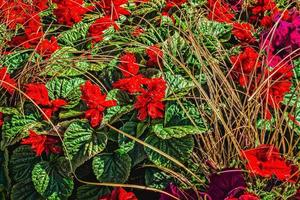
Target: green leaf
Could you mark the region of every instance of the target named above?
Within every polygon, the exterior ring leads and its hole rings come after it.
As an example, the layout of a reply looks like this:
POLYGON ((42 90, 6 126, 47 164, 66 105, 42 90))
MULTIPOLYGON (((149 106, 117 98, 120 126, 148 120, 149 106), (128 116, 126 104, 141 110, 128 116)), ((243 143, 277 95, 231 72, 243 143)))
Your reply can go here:
POLYGON ((28 179, 21 182, 16 183, 12 188, 11 195, 10 194, 11 200, 44 200, 44 199, 35 189, 32 181, 30 180, 32 179, 28 179))
POLYGON ((2 136, 3 140, 1 141, 1 145, 2 147, 14 144, 20 140, 28 135, 28 130, 32 129, 36 127, 41 127, 41 122, 38 122, 35 116, 33 115, 20 116, 14 115, 11 119, 10 121, 5 121, 2 127, 2 132, 3 130, 2 136))
POLYGON ((94 157, 92 165, 93 167, 94 175, 95 173, 97 179, 101 182, 120 183, 124 183, 128 178, 130 174, 131 164, 131 159, 129 155, 127 154, 110 153, 106 153, 94 157))
POLYGON ((162 139, 179 138, 181 138, 187 135, 191 135, 200 134, 207 131, 207 129, 205 128, 200 129, 200 128, 190 125, 175 126, 167 127, 163 127, 163 124, 157 124, 153 126, 152 125, 152 130, 156 135, 162 139))
POLYGON ((11 115, 20 115, 21 114, 19 110, 17 108, 11 107, 0 107, 0 112, 4 114, 11 115))
POLYGON ((14 150, 10 159, 10 164, 9 162, 12 178, 13 176, 14 181, 19 182, 24 180, 31 179, 31 173, 34 166, 37 163, 41 160, 41 158, 36 156, 35 152, 32 151, 30 146, 26 145, 23 145, 18 147, 14 150))
POLYGON ((160 189, 162 190, 166 188, 170 182, 173 182, 172 177, 164 172, 157 169, 155 169, 149 168, 145 170, 145 184, 149 187, 160 189))
POLYGON ((77 190, 77 199, 80 200, 98 200, 100 196, 101 197, 109 193, 110 193, 110 189, 107 187, 102 186, 86 185, 82 185, 84 186, 80 186, 77 190))
POLYGON ((202 19, 201 21, 200 19, 197 27, 200 35, 201 33, 202 37, 199 37, 205 45, 209 51, 213 52, 217 50, 217 49, 222 48, 220 44, 227 42, 231 38, 231 34, 232 26, 224 23, 202 19))
POLYGON ((88 71, 90 66, 90 64, 85 60, 77 56, 76 58, 75 54, 78 52, 75 48, 69 47, 63 47, 52 54, 50 59, 49 60, 49 65, 47 65, 45 69, 41 74, 42 75, 57 76, 61 77, 62 76, 66 77, 71 76, 76 76, 81 75, 88 71))
POLYGON ((43 197, 51 199, 51 198, 58 197, 54 199, 59 199, 63 200, 68 198, 72 193, 74 185, 73 180, 69 177, 65 175, 57 165, 57 163, 50 163, 46 161, 43 161, 37 164, 36 164, 32 172, 32 180, 35 188, 43 197))
POLYGON ((88 23, 80 22, 72 26, 72 28, 68 30, 61 33, 58 37, 59 42, 65 44, 65 45, 74 47, 81 43, 82 43, 85 41, 88 30, 90 26, 90 24, 88 23))
POLYGON ((174 92, 177 96, 178 97, 183 96, 186 94, 195 86, 193 82, 184 78, 183 76, 179 75, 175 75, 170 72, 166 72, 165 74, 165 78, 168 84, 168 88, 166 94, 167 92, 167 97, 172 96, 174 92))
POLYGON ((11 73, 20 68, 26 63, 27 63, 30 56, 30 53, 27 51, 18 51, 6 55, 2 55, 2 57, 0 60, 0 65, 5 66, 8 68, 8 73, 11 73))
POLYGON ((64 134, 64 139, 63 141, 65 145, 68 157, 72 162, 74 168, 79 166, 97 154, 104 150, 107 142, 107 138, 105 134, 101 133, 95 132, 94 131, 87 122, 80 121, 76 121, 71 123, 67 129, 64 134))
MULTIPOLYGON (((151 135, 146 138, 145 142, 150 145, 158 149, 167 154, 171 157, 178 159, 179 161, 183 161, 189 158, 189 157, 193 150, 194 145, 194 141, 192 136, 190 135, 183 137, 179 139, 175 138, 167 139, 163 140, 155 135, 151 135)), ((159 166, 169 167, 172 166, 172 161, 156 152, 146 147, 145 146, 145 151, 148 156, 149 159, 154 163, 159 166)))
POLYGON ((109 91, 106 98, 108 100, 116 100, 117 102, 117 106, 109 107, 111 108, 106 109, 104 117, 103 116, 102 124, 109 123, 111 123, 122 117, 123 115, 128 113, 129 112, 133 109, 133 105, 127 104, 129 103, 128 100, 129 98, 127 94, 118 89, 114 89, 110 91, 109 91))
POLYGON ((167 107, 165 113, 165 123, 164 123, 166 127, 177 126, 192 125, 196 124, 200 131, 203 131, 204 129, 208 130, 208 126, 202 118, 199 112, 199 109, 192 103, 188 101, 185 101, 181 102, 182 106, 176 101, 171 101, 173 102, 168 102, 167 107))
POLYGON ((50 98, 53 99, 61 98, 67 100, 68 104, 64 107, 68 108, 71 108, 75 106, 79 103, 81 95, 80 86, 82 84, 86 81, 85 80, 80 78, 74 78, 70 79, 64 78, 55 78, 47 82, 46 86, 48 89, 48 93, 50 98))
MULTIPOLYGON (((118 152, 122 154, 125 153, 127 153, 133 149, 134 147, 135 142, 125 136, 121 134, 118 134, 118 139, 119 147, 118 152)), ((120 129, 120 130, 133 136, 136 136, 137 124, 136 122, 130 121, 128 122, 126 122, 120 129)))

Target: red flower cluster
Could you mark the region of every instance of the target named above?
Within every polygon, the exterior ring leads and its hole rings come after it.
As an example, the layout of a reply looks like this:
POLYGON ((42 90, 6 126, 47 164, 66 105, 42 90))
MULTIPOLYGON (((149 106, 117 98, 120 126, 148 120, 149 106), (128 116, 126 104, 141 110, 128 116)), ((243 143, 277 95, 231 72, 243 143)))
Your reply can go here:
MULTIPOLYGON (((263 80, 268 80, 266 89, 262 92, 262 98, 265 103, 272 108, 279 108, 284 98, 285 94, 289 92, 292 85, 291 78, 292 80, 293 74, 291 66, 287 65, 282 65, 284 66, 279 66, 270 71, 265 72, 265 74, 263 80)), ((271 114, 268 108, 266 108, 265 113, 265 118, 269 119, 271 118, 271 114)), ((260 75, 257 79, 259 80, 261 76, 260 75)))
POLYGON ((42 38, 44 34, 42 28, 40 18, 38 15, 35 15, 35 16, 29 19, 24 25, 24 34, 13 37, 9 44, 12 46, 17 46, 21 45, 25 48, 35 48, 35 47, 39 42, 41 38, 42 38))
POLYGON ((60 48, 55 37, 53 35, 50 40, 45 39, 40 42, 37 46, 37 52, 41 55, 45 56, 46 57, 50 57, 52 53, 53 53, 60 48))
POLYGON ((29 130, 29 137, 27 138, 22 139, 21 144, 30 145, 31 145, 32 150, 36 152, 36 156, 41 156, 44 151, 47 155, 50 152, 57 154, 61 153, 62 151, 61 147, 56 144, 59 143, 59 139, 49 136, 37 134, 37 133, 31 130, 29 130))
POLYGON ((136 62, 136 58, 134 54, 128 53, 127 53, 120 57, 120 61, 119 68, 121 69, 122 73, 125 78, 121 79, 117 81, 113 84, 114 87, 133 94, 133 93, 137 93, 142 91, 143 90, 142 85, 146 80, 141 74, 138 74, 139 70, 139 66, 136 62))
POLYGON ((119 28, 117 24, 108 16, 105 16, 98 19, 90 26, 88 35, 92 38, 92 42, 96 43, 101 41, 105 38, 104 37, 103 35, 105 30, 112 26, 115 30, 119 30, 119 28))
POLYGON ((139 37, 143 32, 144 34, 144 29, 138 26, 137 26, 132 33, 132 36, 137 37, 139 37))
POLYGON ((247 43, 251 44, 251 43, 255 42, 255 39, 252 33, 253 32, 254 32, 252 25, 248 23, 240 23, 234 22, 233 24, 233 28, 232 33, 239 41, 243 43, 247 43))
POLYGON ((251 193, 250 193, 247 192, 243 194, 237 198, 235 197, 229 197, 223 200, 260 200, 260 198, 258 196, 251 193))
POLYGON ((261 66, 261 62, 259 60, 259 54, 251 47, 246 47, 243 52, 236 56, 231 56, 230 58, 231 62, 233 65, 233 69, 231 74, 233 78, 239 82, 241 86, 246 87, 244 86, 248 86, 249 82, 249 78, 251 74, 252 74, 261 66))
POLYGON ((57 4, 57 8, 54 10, 54 14, 57 18, 57 21, 61 24, 68 25, 66 26, 71 26, 75 23, 77 23, 81 21, 84 14, 89 11, 89 8, 86 8, 83 6, 84 2, 83 0, 53 0, 53 2, 57 4))
POLYGON ((220 22, 225 22, 230 23, 234 19, 235 15, 232 11, 229 5, 221 0, 208 0, 208 8, 209 10, 208 19, 220 22))
POLYGON ((163 53, 161 49, 157 46, 159 45, 151 45, 153 46, 149 46, 146 50, 146 54, 148 55, 149 59, 147 62, 147 65, 150 66, 155 66, 159 65, 159 64, 161 61, 163 57, 163 53))
POLYGON ((163 10, 167 12, 168 11, 172 8, 174 7, 178 7, 185 3, 187 0, 166 0, 166 5, 163 10))
POLYGON ((117 105, 117 102, 114 100, 106 100, 106 95, 102 94, 101 90, 99 86, 91 83, 90 81, 86 81, 85 85, 81 85, 81 90, 82 94, 81 99, 87 104, 88 108, 88 109, 85 113, 85 117, 90 120, 90 123, 93 128, 99 126, 101 122, 103 117, 103 113, 106 108, 112 107, 117 105))
POLYGON ((90 27, 88 35, 93 38, 92 39, 93 44, 94 43, 102 41, 104 38, 103 34, 105 30, 112 26, 115 30, 119 30, 119 28, 115 21, 116 20, 122 15, 130 15, 130 12, 124 8, 124 5, 128 3, 128 0, 100 0, 102 1, 98 1, 94 2, 96 6, 98 6, 102 9, 104 10, 105 14, 106 15, 96 20, 90 27))
POLYGON ((138 200, 134 193, 132 192, 128 192, 122 188, 118 187, 119 188, 115 188, 110 194, 100 197, 99 200, 138 200))
POLYGON ((266 27, 271 25, 272 21, 272 17, 264 14, 267 13, 271 13, 271 15, 278 11, 276 4, 273 0, 258 0, 250 7, 248 7, 248 11, 250 14, 249 22, 253 24, 257 23, 257 22, 266 27))
MULTIPOLYGON (((149 115, 153 119, 162 118, 164 110, 164 105, 162 101, 165 95, 166 86, 166 82, 161 78, 155 78, 149 79, 138 73, 139 67, 136 61, 134 54, 127 53, 120 57, 120 63, 119 67, 122 71, 124 78, 117 81, 112 85, 115 87, 128 92, 132 94, 137 93, 141 93, 137 97, 134 107, 138 110, 138 120, 145 120, 149 115)), ((154 61, 153 60, 158 58, 157 54, 151 54, 150 60, 154 61)))
POLYGON ((3 114, 4 113, 0 112, 0 126, 1 128, 4 122, 3 118, 3 114))
POLYGON ((33 100, 36 104, 40 106, 43 112, 43 118, 46 119, 46 120, 51 118, 54 112, 58 111, 60 107, 67 105, 67 103, 65 100, 61 99, 50 100, 48 95, 48 91, 45 85, 44 84, 34 83, 30 83, 25 86, 26 92, 25 92, 27 96, 33 100))
POLYGON ((42 28, 41 21, 39 14, 39 12, 44 10, 48 8, 48 0, 34 0, 32 5, 27 4, 22 1, 4 1, 0 3, 0 12, 3 13, 3 17, 4 21, 10 29, 15 29, 17 24, 22 24, 24 28, 23 34, 18 35, 12 38, 8 45, 17 46, 21 45, 26 48, 36 48, 38 53, 39 53, 43 56, 49 57, 53 52, 60 48, 57 43, 56 38, 52 37, 50 41, 46 39, 43 39, 44 33, 42 28))
POLYGON ((16 81, 12 78, 11 79, 10 74, 7 73, 7 69, 8 68, 4 67, 0 69, 0 87, 4 88, 5 90, 11 94, 13 94, 14 90, 17 85, 16 81))
POLYGON ((128 0, 101 0, 94 3, 104 10, 105 14, 110 17, 110 18, 114 20, 119 19, 120 16, 123 15, 130 15, 130 12, 123 7, 124 5, 128 3, 128 0))
POLYGON ((134 106, 137 110, 138 108, 138 119, 140 120, 144 120, 149 116, 153 119, 161 118, 163 117, 164 109, 164 105, 162 101, 165 95, 166 86, 166 82, 161 78, 154 78, 152 79, 148 79, 145 83, 146 89, 142 91, 142 92, 137 98, 137 100, 134 106))
POLYGON ((130 77, 134 75, 138 74, 139 70, 139 66, 136 62, 136 58, 134 54, 130 53, 126 53, 120 57, 120 62, 119 67, 122 72, 123 76, 126 77, 130 77))
POLYGON ((295 182, 298 178, 299 174, 298 169, 295 165, 292 165, 283 158, 281 156, 277 148, 272 145, 260 145, 259 147, 252 149, 242 151, 241 154, 242 157, 248 161, 246 167, 252 174, 257 175, 268 178, 274 175, 278 179, 282 181, 295 182))
POLYGON ((48 8, 47 2, 49 1, 45 0, 33 0, 32 5, 30 5, 22 0, 18 1, 14 1, 0 0, 0 14, 1 22, 5 23, 9 29, 16 29, 17 24, 21 24, 23 25, 31 18, 36 16, 34 15, 38 15, 38 13, 48 8))

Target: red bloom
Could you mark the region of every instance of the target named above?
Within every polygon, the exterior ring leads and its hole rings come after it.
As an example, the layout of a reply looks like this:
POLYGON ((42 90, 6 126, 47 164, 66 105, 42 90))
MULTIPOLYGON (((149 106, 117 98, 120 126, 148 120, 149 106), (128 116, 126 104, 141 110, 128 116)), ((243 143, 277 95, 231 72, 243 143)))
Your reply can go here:
POLYGON ((247 150, 243 150, 241 153, 242 157, 246 159, 247 163, 246 168, 253 174, 259 175, 263 177, 270 177, 274 174, 279 180, 292 182, 291 179, 292 172, 292 168, 279 153, 278 149, 272 145, 261 145, 258 147, 253 149, 247 150))
POLYGON ((171 8, 175 7, 179 7, 187 1, 188 0, 166 0, 166 6, 164 7, 164 11, 166 11, 166 12, 170 10, 171 8))
POLYGON ((159 45, 151 45, 153 46, 149 46, 146 50, 146 54, 148 55, 149 59, 147 62, 147 65, 150 66, 158 65, 162 59, 163 58, 163 54, 162 50, 157 46, 159 45))
POLYGON ((90 120, 90 123, 92 127, 96 127, 100 125, 101 122, 103 117, 103 113, 106 108, 116 106, 117 102, 114 100, 105 100, 106 96, 104 93, 103 95, 99 86, 91 83, 91 82, 87 80, 85 84, 81 86, 81 90, 82 94, 81 99, 87 104, 88 108, 88 109, 85 113, 85 117, 90 120))
POLYGON ((141 75, 135 75, 130 77, 121 79, 112 84, 114 88, 116 88, 120 89, 124 91, 126 91, 130 93, 134 93, 141 92, 145 89, 142 88, 142 84, 148 79, 145 78, 141 75))
POLYGON ((92 43, 93 41, 94 43, 102 41, 104 38, 104 36, 103 35, 105 30, 112 26, 115 30, 118 30, 119 28, 117 24, 108 16, 105 16, 98 19, 90 26, 89 31, 89 37, 93 38, 92 39, 92 43))
POLYGON ((50 102, 48 94, 48 91, 45 85, 44 84, 32 83, 26 85, 26 95, 30 97, 36 104, 43 106, 47 106, 51 103, 50 102))
POLYGON ((246 47, 243 52, 236 56, 231 56, 230 58, 231 62, 233 65, 233 69, 231 73, 232 77, 239 82, 241 86, 247 86, 249 83, 249 76, 254 72, 261 66, 261 62, 259 60, 259 54, 251 47, 246 47))
POLYGON ((61 153, 61 147, 56 144, 60 141, 56 138, 49 136, 37 134, 37 133, 31 130, 29 130, 29 137, 27 138, 22 139, 21 144, 31 145, 32 150, 36 152, 36 156, 41 156, 43 152, 46 152, 47 155, 50 152, 57 154, 61 153))
POLYGON ((43 118, 46 119, 51 118, 54 112, 58 111, 60 107, 67 105, 67 103, 65 100, 61 99, 50 100, 48 95, 48 91, 45 85, 43 84, 33 83, 35 84, 27 84, 26 87, 26 95, 34 101, 37 105, 41 106, 41 108, 43 112, 43 118))
POLYGON ((130 77, 137 74, 139 70, 139 65, 137 64, 135 55, 131 53, 126 53, 120 57, 120 63, 118 67, 119 67, 122 72, 123 76, 126 77, 130 77))
POLYGON ((216 0, 218 1, 212 0, 208 0, 208 4, 209 12, 208 19, 220 22, 224 22, 231 23, 235 16, 233 12, 231 10, 229 5, 221 0, 216 0))
POLYGON ((1 128, 4 122, 3 118, 3 114, 4 113, 0 112, 0 126, 1 128))
POLYGON ((119 19, 120 15, 130 15, 130 12, 124 8, 123 9, 124 4, 127 4, 128 2, 128 0, 99 0, 101 1, 94 3, 103 9, 107 15, 110 15, 110 18, 114 20, 119 19))
POLYGON ((248 12, 250 13, 250 17, 249 19, 250 23, 255 24, 253 23, 259 22, 263 25, 267 26, 271 25, 268 23, 270 23, 269 18, 264 19, 265 15, 265 13, 270 12, 271 12, 271 16, 273 14, 272 11, 277 12, 277 10, 276 3, 272 0, 257 0, 255 3, 255 4, 248 8, 248 12), (259 20, 263 20, 263 22, 262 22, 259 20))
POLYGON ((261 82, 265 80, 267 80, 265 89, 262 92, 261 96, 262 100, 265 104, 265 112, 264 117, 267 119, 271 119, 271 116, 272 117, 270 112, 269 107, 274 108, 279 108, 284 98, 285 94, 289 92, 292 85, 291 79, 293 76, 292 67, 288 65, 282 65, 280 66, 275 67, 272 71, 266 71, 268 70, 263 71, 264 75, 260 74, 257 76, 256 81, 261 82))
POLYGON ((139 37, 143 32, 144 34, 144 29, 140 27, 136 27, 132 33, 132 35, 135 37, 139 37))
POLYGON ((56 38, 53 35, 50 40, 45 39, 40 42, 37 47, 37 52, 41 55, 45 56, 46 57, 50 57, 52 53, 53 53, 60 48, 60 47, 57 42, 56 38))
POLYGON ((223 200, 260 200, 260 199, 257 195, 250 193, 247 192, 238 197, 229 197, 223 200))
POLYGON ((120 187, 116 188, 109 194, 101 197, 100 196, 99 200, 138 200, 136 196, 135 196, 133 192, 128 192, 122 188, 120 187))
POLYGON ((233 28, 232 32, 235 37, 242 42, 251 43, 255 42, 255 39, 252 33, 253 31, 253 27, 248 23, 238 23, 234 22, 233 24, 233 28))
POLYGON ((164 105, 162 101, 165 95, 166 86, 166 82, 161 78, 155 78, 151 79, 147 79, 149 80, 145 83, 146 89, 138 96, 134 106, 138 111, 138 119, 140 120, 144 120, 149 116, 153 119, 162 118, 163 116, 164 109, 164 105))
POLYGON ((89 8, 85 8, 83 5, 84 1, 82 0, 54 0, 53 3, 54 1, 57 5, 57 8, 54 10, 54 14, 57 18, 58 23, 65 24, 63 25, 71 26, 75 23, 77 23, 81 21, 84 14, 89 11, 89 8))
POLYGON ((11 94, 13 94, 14 91, 16 86, 17 86, 17 84, 14 79, 9 76, 11 75, 7 73, 7 69, 8 68, 4 67, 0 69, 0 87, 4 88, 5 90, 11 94))
POLYGON ((26 48, 30 48, 34 47, 38 44, 40 40, 43 36, 44 34, 43 32, 41 23, 40 18, 38 15, 35 15, 27 21, 26 22, 24 25, 24 34, 13 37, 9 44, 12 46, 19 46, 21 45, 26 48))
POLYGON ((37 16, 39 12, 47 8, 47 5, 45 5, 45 0, 39 1, 39 3, 35 2, 33 2, 33 6, 23 2, 24 1, 1 1, 0 4, 0 16, 1 22, 5 23, 8 27, 10 29, 16 29, 17 24, 21 24, 23 25, 34 16, 37 16))

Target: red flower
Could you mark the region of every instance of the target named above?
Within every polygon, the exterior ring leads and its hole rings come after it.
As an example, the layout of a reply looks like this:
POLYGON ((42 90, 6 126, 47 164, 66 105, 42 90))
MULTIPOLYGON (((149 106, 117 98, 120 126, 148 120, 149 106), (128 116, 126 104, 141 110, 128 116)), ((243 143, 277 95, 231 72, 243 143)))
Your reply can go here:
POLYGON ((166 5, 163 10, 167 12, 168 11, 172 8, 175 7, 179 7, 187 1, 188 0, 166 0, 166 5))
POLYGON ((57 18, 58 23, 65 24, 63 25, 71 26, 75 23, 77 23, 81 21, 84 14, 89 11, 89 8, 85 8, 83 5, 84 1, 82 0, 54 0, 53 2, 57 4, 57 8, 54 10, 54 14, 57 18))
POLYGON ((260 199, 257 195, 250 193, 247 192, 238 197, 229 197, 223 200, 260 200, 260 199))
POLYGON ((120 187, 116 188, 109 194, 101 197, 100 196, 99 200, 138 200, 136 196, 135 196, 133 192, 128 192, 122 188, 120 187))
POLYGON ((52 53, 53 53, 60 48, 60 47, 57 42, 56 38, 53 35, 50 40, 45 39, 40 42, 37 47, 37 52, 41 55, 45 57, 50 57, 52 53))
POLYGON ((157 46, 159 45, 151 45, 153 46, 149 46, 146 50, 146 54, 148 55, 149 59, 147 62, 147 65, 150 66, 158 65, 162 59, 163 58, 163 54, 162 50, 157 46))
POLYGON ((4 67, 0 69, 0 87, 4 88, 5 90, 11 94, 13 94, 14 91, 16 86, 17 86, 17 84, 14 79, 9 76, 11 75, 7 73, 7 69, 8 68, 4 67))
POLYGON ((34 83, 30 84, 27 84, 26 87, 26 95, 30 97, 36 104, 43 106, 47 106, 51 103, 50 102, 48 94, 48 91, 45 85, 43 84, 34 83))
POLYGON ((246 87, 249 83, 249 76, 254 72, 261 66, 261 62, 259 60, 259 54, 251 47, 246 47, 243 52, 236 56, 231 56, 230 58, 231 62, 233 65, 233 69, 231 73, 232 77, 236 80, 239 81, 240 85, 246 87))
POLYGON ((0 4, 0 12, 1 22, 5 23, 8 27, 10 29, 16 29, 17 24, 26 24, 24 23, 32 17, 32 16, 37 15, 36 10, 31 6, 21 1, 1 1, 0 4))
POLYGON ((137 37, 139 37, 143 32, 144 34, 144 29, 140 27, 137 26, 132 33, 132 36, 137 37))
POLYGON ((1 128, 4 122, 3 118, 3 114, 4 113, 0 112, 0 126, 1 128))
POLYGON ((105 16, 98 19, 90 26, 89 31, 89 37, 93 38, 92 39, 92 43, 93 41, 94 43, 102 41, 104 38, 104 36, 103 35, 105 30, 112 26, 115 30, 118 30, 119 28, 117 24, 108 16, 105 16))
POLYGON ((262 92, 261 94, 261 98, 265 105, 265 112, 264 117, 267 119, 271 119, 271 116, 272 117, 270 112, 269 107, 274 108, 280 108, 281 102, 283 101, 285 94, 289 92, 292 85, 291 79, 293 76, 292 67, 288 65, 282 65, 276 67, 271 71, 266 70, 262 72, 264 74, 259 74, 257 78, 256 77, 256 81, 261 82, 263 81, 267 83, 266 84, 265 88, 262 92))
POLYGON ((104 93, 103 95, 99 86, 91 83, 91 82, 87 80, 85 84, 81 86, 81 90, 82 94, 81 99, 87 104, 88 108, 88 109, 85 113, 85 117, 90 120, 91 127, 95 127, 99 126, 102 120, 103 116, 103 112, 106 108, 114 106, 118 105, 116 104, 118 103, 114 100, 105 100, 106 96, 104 93))
POLYGON ((26 22, 24 25, 24 34, 13 37, 9 44, 12 46, 19 46, 21 45, 26 48, 30 48, 34 47, 38 44, 40 40, 43 36, 44 34, 43 32, 41 23, 40 18, 38 15, 35 15, 27 21, 26 22))
POLYGON ((275 175, 279 180, 292 182, 291 179, 292 172, 292 168, 291 165, 286 162, 284 158, 281 157, 277 148, 272 145, 261 145, 258 147, 253 149, 247 150, 243 150, 241 153, 242 157, 246 159, 247 163, 246 168, 253 174, 259 175, 267 178, 273 176, 271 175, 275 175))
POLYGON ((137 64, 135 55, 131 53, 126 53, 120 57, 120 63, 118 67, 119 67, 122 72, 123 76, 126 77, 130 77, 134 75, 138 74, 139 69, 139 65, 137 64))
POLYGON ((37 134, 37 133, 31 130, 29 130, 29 137, 27 138, 22 139, 21 144, 31 145, 32 150, 36 152, 36 156, 41 156, 43 152, 46 152, 47 155, 50 152, 57 154, 61 153, 61 147, 56 144, 59 143, 59 140, 53 137, 44 135, 37 134))
POLYGON ((54 112, 58 111, 60 107, 67 105, 67 103, 65 100, 61 99, 50 100, 48 95, 48 91, 45 85, 43 84, 33 83, 35 84, 27 84, 26 87, 26 95, 34 101, 37 105, 41 106, 41 108, 43 112, 43 118, 46 119, 51 118, 54 112))
POLYGON ((234 22, 233 24, 233 28, 232 32, 235 37, 242 42, 251 43, 255 42, 255 39, 252 33, 253 31, 253 27, 248 23, 238 23, 234 22))
POLYGON ((166 86, 166 82, 161 78, 155 78, 151 79, 147 79, 149 80, 145 83, 146 89, 138 96, 134 106, 138 111, 138 119, 140 120, 144 120, 149 116, 153 119, 162 118, 163 116, 164 109, 164 105, 162 101, 165 95, 166 86))
POLYGON ((250 7, 248 7, 248 12, 250 13, 249 17, 250 15, 249 22, 253 24, 257 22, 261 22, 259 23, 265 26, 269 26, 270 20, 270 18, 268 17, 264 19, 265 15, 265 13, 271 13, 271 17, 274 13, 272 13, 271 11, 272 11, 277 12, 278 8, 277 10, 276 3, 272 0, 259 0, 255 1, 255 4, 250 7), (264 21, 259 21, 262 20, 264 21))
POLYGON ((208 19, 220 22, 224 22, 231 23, 235 16, 233 12, 231 11, 230 6, 226 3, 220 0, 214 1, 216 0, 208 0, 208 4, 209 12, 208 19))
POLYGON ((124 8, 123 9, 124 4, 127 4, 128 2, 128 0, 99 0, 101 1, 94 3, 103 9, 107 15, 110 15, 110 18, 114 20, 119 19, 120 15, 130 15, 130 12, 124 8))
POLYGON ((119 80, 114 83, 113 82, 113 87, 116 88, 120 89, 124 91, 126 91, 130 93, 134 93, 141 92, 145 89, 142 88, 142 84, 148 79, 145 78, 141 75, 137 75, 132 77, 124 78, 119 80))

